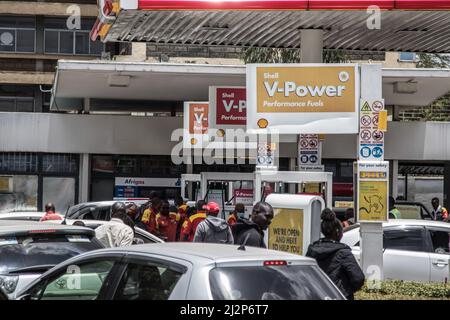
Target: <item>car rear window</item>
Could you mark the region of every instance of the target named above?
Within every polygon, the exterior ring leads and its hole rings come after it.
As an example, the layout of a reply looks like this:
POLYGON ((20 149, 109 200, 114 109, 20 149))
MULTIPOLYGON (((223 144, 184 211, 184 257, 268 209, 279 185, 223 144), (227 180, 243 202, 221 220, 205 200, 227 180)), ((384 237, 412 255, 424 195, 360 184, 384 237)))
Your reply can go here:
POLYGON ((343 299, 339 292, 332 284, 319 270, 317 266, 305 265, 288 265, 286 266, 256 266, 234 267, 220 267, 212 269, 209 276, 212 296, 216 300, 313 300, 336 299, 343 299))
POLYGON ((0 237, 0 255, 1 259, 0 270, 0 274, 4 274, 15 270, 33 266, 46 265, 55 265, 67 259, 82 253, 93 250, 102 248, 102 246, 96 239, 86 235, 55 235, 42 234, 38 235, 34 235, 15 237, 16 236, 0 237))

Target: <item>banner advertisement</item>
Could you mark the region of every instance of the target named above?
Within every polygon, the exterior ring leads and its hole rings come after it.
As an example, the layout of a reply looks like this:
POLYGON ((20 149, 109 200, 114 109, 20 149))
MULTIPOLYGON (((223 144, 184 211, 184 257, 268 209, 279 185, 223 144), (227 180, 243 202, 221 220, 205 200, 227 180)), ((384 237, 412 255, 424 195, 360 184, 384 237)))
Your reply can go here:
POLYGON ((183 147, 186 148, 203 148, 207 145, 208 141, 208 129, 209 127, 208 122, 209 102, 184 102, 184 124, 183 147))
POLYGON ((268 231, 268 248, 270 249, 303 255, 303 225, 304 213, 302 209, 296 209, 276 208, 274 211, 274 217, 268 231))
POLYGON ((247 115, 247 131, 255 133, 261 133, 268 129, 277 129, 282 134, 353 134, 358 132, 359 77, 357 64, 248 64, 247 69, 247 104, 248 108, 247 115))
POLYGON ((245 205, 246 206, 252 206, 253 204, 253 196, 254 198, 253 190, 251 189, 238 189, 234 190, 234 204, 241 203, 245 205))

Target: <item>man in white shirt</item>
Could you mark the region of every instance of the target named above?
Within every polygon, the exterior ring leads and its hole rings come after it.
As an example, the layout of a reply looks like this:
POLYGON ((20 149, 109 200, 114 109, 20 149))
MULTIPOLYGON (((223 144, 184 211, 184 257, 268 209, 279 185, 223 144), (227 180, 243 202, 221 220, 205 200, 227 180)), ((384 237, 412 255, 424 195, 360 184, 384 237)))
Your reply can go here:
POLYGON ((107 223, 99 227, 95 230, 96 234, 96 238, 106 247, 121 247, 131 245, 133 242, 134 236, 134 232, 132 228, 124 223, 124 221, 126 218, 126 208, 125 203, 117 202, 112 205, 111 210, 111 220, 107 223))

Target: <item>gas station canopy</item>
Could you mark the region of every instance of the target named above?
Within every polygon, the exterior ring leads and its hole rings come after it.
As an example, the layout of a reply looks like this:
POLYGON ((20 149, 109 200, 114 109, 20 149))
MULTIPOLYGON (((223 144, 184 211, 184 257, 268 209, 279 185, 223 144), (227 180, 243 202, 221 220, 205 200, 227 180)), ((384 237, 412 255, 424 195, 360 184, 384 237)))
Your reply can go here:
POLYGON ((300 48, 300 31, 306 29, 319 29, 324 31, 323 45, 325 49, 365 50, 376 51, 403 51, 441 53, 450 52, 450 0, 389 0, 368 1, 364 0, 331 1, 315 0, 227 1, 159 0, 101 0, 99 17, 91 33, 92 40, 100 37, 104 41, 132 41, 165 44, 181 44, 249 47, 300 48), (366 10, 373 4, 381 8, 381 27, 377 29, 369 29, 367 24, 372 12, 366 10))
MULTIPOLYGON (((82 110, 85 96, 91 98, 91 111, 113 110, 122 111, 151 110, 152 101, 161 106, 164 101, 208 101, 208 89, 210 85, 237 86, 246 86, 246 66, 149 63, 139 62, 93 61, 71 61, 59 60, 53 90, 51 106, 52 110, 82 110), (122 104, 118 102, 128 100, 122 104), (72 85, 77 82, 77 86, 72 85)), ((393 69, 385 68, 382 72, 383 95, 386 105, 391 105, 412 107, 429 105, 436 99, 450 91, 450 69, 393 69)))

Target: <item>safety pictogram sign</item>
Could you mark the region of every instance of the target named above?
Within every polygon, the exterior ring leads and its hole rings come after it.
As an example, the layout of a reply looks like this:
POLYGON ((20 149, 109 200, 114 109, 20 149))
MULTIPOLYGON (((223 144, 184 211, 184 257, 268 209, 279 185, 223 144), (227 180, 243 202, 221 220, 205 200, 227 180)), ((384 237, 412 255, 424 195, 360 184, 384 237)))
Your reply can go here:
POLYGON ((360 123, 359 146, 359 160, 383 160, 384 156, 384 132, 379 129, 379 117, 380 111, 383 112, 384 108, 384 100, 364 100, 362 99, 360 103, 360 123))
POLYGON ((301 134, 299 137, 299 147, 298 164, 299 166, 304 165, 316 165, 320 164, 319 134, 301 134))

